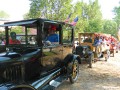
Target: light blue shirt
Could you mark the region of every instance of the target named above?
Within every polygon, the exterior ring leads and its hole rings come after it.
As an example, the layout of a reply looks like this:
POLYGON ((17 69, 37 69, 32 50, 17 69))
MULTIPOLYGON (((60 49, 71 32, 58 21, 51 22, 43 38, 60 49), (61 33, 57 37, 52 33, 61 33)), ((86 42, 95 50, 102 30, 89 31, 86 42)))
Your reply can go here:
POLYGON ((48 40, 51 42, 59 42, 59 35, 57 34, 51 34, 47 37, 47 41, 48 40))

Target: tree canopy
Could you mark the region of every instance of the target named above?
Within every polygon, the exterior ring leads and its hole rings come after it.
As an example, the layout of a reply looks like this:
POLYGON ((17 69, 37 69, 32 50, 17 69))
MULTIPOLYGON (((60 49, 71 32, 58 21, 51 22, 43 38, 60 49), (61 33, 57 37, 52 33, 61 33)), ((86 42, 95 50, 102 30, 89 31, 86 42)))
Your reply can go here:
MULTIPOLYGON (((70 13, 72 13, 69 22, 72 22, 77 15, 79 19, 75 27, 76 32, 76 36, 78 32, 100 32, 112 34, 116 33, 117 27, 115 26, 119 24, 114 22, 115 21, 109 21, 111 22, 102 19, 102 14, 100 8, 100 6, 98 0, 89 0, 89 3, 83 2, 83 0, 79 1, 75 3, 72 3, 73 0, 30 0, 30 8, 29 13, 25 14, 24 17, 25 19, 32 18, 43 18, 50 19, 54 20, 63 21, 67 18, 70 13)), ((113 10, 119 14, 120 10, 118 8, 116 8, 113 10)), ((119 22, 119 19, 116 19, 116 22, 119 22)), ((117 15, 116 17, 119 18, 120 16, 117 15)))
POLYGON ((62 21, 66 16, 67 14, 68 16, 68 12, 69 14, 72 6, 71 3, 70 5, 71 0, 30 0, 31 2, 30 6, 30 10, 28 14, 29 17, 32 18, 40 18, 38 17, 43 18, 44 18, 56 20, 61 20, 62 21))
POLYGON ((119 1, 119 6, 115 7, 114 7, 113 11, 115 16, 114 19, 115 23, 116 21, 117 27, 117 33, 118 35, 118 31, 120 28, 120 3, 119 1))
POLYGON ((0 18, 7 19, 9 16, 6 12, 2 11, 0 11, 0 18))
POLYGON ((111 20, 104 20, 103 27, 103 31, 101 32, 106 33, 107 33, 115 36, 117 33, 117 23, 115 21, 111 20))

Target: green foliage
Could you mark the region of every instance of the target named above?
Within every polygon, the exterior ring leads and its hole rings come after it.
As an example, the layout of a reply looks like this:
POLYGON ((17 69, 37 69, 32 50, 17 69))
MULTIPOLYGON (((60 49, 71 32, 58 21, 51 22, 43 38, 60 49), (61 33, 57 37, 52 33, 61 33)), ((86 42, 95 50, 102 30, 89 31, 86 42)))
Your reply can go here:
MULTIPOLYGON (((78 33, 81 32, 100 32, 113 34, 116 33, 116 23, 111 21, 103 21, 102 18, 102 14, 100 10, 100 6, 98 2, 98 0, 89 0, 89 3, 86 3, 82 1, 79 1, 73 4, 70 2, 74 0, 30 0, 31 4, 30 5, 30 9, 29 13, 25 14, 24 17, 25 19, 32 18, 43 18, 55 20, 63 21, 67 18, 70 13, 72 13, 71 17, 70 18, 70 22, 72 22, 75 18, 77 16, 79 17, 79 21, 77 23, 75 27, 75 35, 78 36, 78 33)), ((116 12, 116 22, 120 22, 120 6, 119 8, 115 8, 114 12, 116 12)))
POLYGON ((88 22, 89 24, 85 31, 86 32, 101 32, 102 28, 102 14, 100 10, 100 6, 99 5, 98 0, 96 0, 93 2, 90 1, 89 3, 90 3, 88 6, 87 12, 88 18, 88 22))
POLYGON ((88 13, 89 19, 97 19, 101 20, 102 18, 102 14, 100 10, 100 6, 99 5, 98 0, 96 0, 93 2, 90 1, 89 3, 90 3, 88 6, 88 13))
POLYGON ((0 34, 0 38, 5 36, 5 32, 3 31, 1 31, 0 34))
POLYGON ((114 19, 117 24, 117 27, 120 27, 120 6, 116 7, 113 9, 113 11, 115 14, 114 13, 115 17, 114 19))
POLYGON ((116 36, 118 30, 117 29, 117 23, 115 21, 111 20, 104 20, 103 25, 103 31, 101 32, 109 34, 116 36))
POLYGON ((67 16, 64 14, 67 14, 71 12, 70 10, 71 10, 72 5, 70 4, 71 0, 29 0, 31 1, 29 14, 27 15, 31 18, 36 18, 43 17, 49 19, 57 20, 61 20, 61 22, 64 18, 65 19, 64 15, 67 16))
POLYGON ((100 10, 100 6, 99 5, 98 0, 96 0, 93 2, 89 1, 89 4, 82 2, 77 2, 77 3, 74 7, 74 14, 80 15, 79 16, 80 20, 77 24, 76 28, 77 28, 76 32, 78 33, 79 32, 101 32, 102 28, 102 14, 100 10))
POLYGON ((24 20, 25 19, 29 19, 30 18, 29 13, 27 13, 23 15, 24 20))
POLYGON ((22 29, 24 28, 17 26, 15 27, 13 27, 11 28, 12 32, 17 32, 15 33, 19 34, 23 33, 22 29))
POLYGON ((85 29, 88 30, 84 32, 101 32, 102 28, 102 26, 101 22, 98 21, 100 20, 95 19, 97 20, 90 20, 89 22, 89 26, 85 29))
POLYGON ((7 19, 9 16, 6 12, 2 11, 0 11, 0 18, 2 18, 7 19))
MULTIPOLYGON (((114 7, 113 11, 115 16, 114 20, 116 23, 116 31, 112 33, 115 34, 119 33, 118 32, 118 28, 120 28, 120 3, 119 1, 119 6, 118 7, 114 7)), ((112 26, 113 26, 113 25, 112 24, 112 26)), ((117 36, 118 35, 116 35, 116 36, 117 36)))
POLYGON ((69 22, 71 22, 76 18, 74 17, 78 16, 79 20, 76 25, 75 28, 76 31, 75 34, 77 36, 79 32, 83 32, 84 29, 86 25, 86 21, 84 20, 82 16, 83 6, 84 3, 82 2, 78 2, 73 6, 72 10, 73 12, 71 17, 71 21, 69 22))

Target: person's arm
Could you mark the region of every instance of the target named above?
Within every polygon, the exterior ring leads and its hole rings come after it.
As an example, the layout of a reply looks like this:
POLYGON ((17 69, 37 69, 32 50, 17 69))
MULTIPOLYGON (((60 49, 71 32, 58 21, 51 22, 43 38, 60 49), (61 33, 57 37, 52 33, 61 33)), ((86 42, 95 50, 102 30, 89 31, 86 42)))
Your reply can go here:
POLYGON ((20 44, 22 43, 18 40, 16 40, 16 44, 20 44))
POLYGON ((9 44, 14 44, 12 39, 9 39, 9 44))
POLYGON ((56 34, 55 42, 59 42, 59 36, 60 35, 56 34))

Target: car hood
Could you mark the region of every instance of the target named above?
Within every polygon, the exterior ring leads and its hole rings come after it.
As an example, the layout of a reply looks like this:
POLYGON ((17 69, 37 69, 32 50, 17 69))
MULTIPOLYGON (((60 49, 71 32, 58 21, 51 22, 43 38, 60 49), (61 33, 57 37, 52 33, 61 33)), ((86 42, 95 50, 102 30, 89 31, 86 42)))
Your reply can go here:
POLYGON ((3 53, 1 53, 0 56, 0 63, 6 62, 10 62, 18 60, 20 60, 18 61, 22 60, 21 55, 15 52, 8 52, 10 53, 5 52, 3 53))
MULTIPOLYGON (((20 89, 20 86, 21 88, 26 90, 25 88, 27 87, 33 87, 35 90, 38 90, 39 89, 43 90, 43 88, 46 88, 47 85, 49 85, 52 86, 52 82, 54 81, 55 78, 52 78, 62 69, 59 68, 59 69, 57 69, 57 70, 51 73, 52 73, 44 76, 44 77, 38 78, 37 80, 31 82, 28 82, 28 83, 23 83, 21 82, 21 84, 20 83, 4 83, 4 84, 0 84, 0 90, 9 90, 9 89, 12 89, 13 90, 14 88, 16 88, 15 90, 19 89, 22 90, 20 89)), ((45 89, 45 90, 47 90, 45 89)), ((28 89, 27 89, 28 90, 28 89)))

